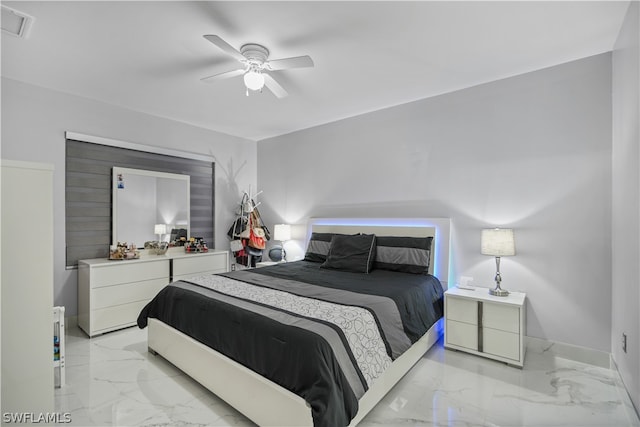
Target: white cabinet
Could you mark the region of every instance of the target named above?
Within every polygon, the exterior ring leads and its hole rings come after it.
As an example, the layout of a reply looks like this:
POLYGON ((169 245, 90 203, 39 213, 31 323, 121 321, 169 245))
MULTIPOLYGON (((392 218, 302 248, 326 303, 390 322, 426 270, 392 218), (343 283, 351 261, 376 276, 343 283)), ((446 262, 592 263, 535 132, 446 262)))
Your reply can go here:
POLYGON ((148 255, 136 260, 111 261, 103 258, 86 260, 80 260, 78 266, 78 326, 90 336, 92 336, 135 325, 138 316, 143 307, 164 287, 171 281, 185 279, 196 276, 226 272, 229 264, 228 251, 210 251, 205 253, 185 254, 180 248, 164 256, 148 255))
POLYGON ((1 293, 1 406, 3 414, 16 413, 51 413, 54 409, 54 371, 52 367, 54 346, 52 333, 53 305, 53 165, 14 161, 2 159, 0 163, 1 228, 1 265, 0 269, 1 293))
POLYGON ((517 366, 522 367, 524 363, 525 351, 524 339, 525 335, 526 315, 525 306, 526 294, 513 292, 506 297, 491 296, 486 288, 476 288, 472 290, 453 288, 445 292, 445 347, 466 352, 501 361, 517 366))

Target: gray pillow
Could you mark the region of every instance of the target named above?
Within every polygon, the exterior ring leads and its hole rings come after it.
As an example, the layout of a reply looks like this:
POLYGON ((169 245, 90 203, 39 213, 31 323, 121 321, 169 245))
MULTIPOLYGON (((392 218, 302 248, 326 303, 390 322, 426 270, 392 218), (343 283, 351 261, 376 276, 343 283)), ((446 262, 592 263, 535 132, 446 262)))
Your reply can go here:
POLYGON ((327 255, 326 260, 320 267, 323 268, 362 273, 369 273, 373 267, 373 264, 375 260, 376 238, 374 234, 360 234, 358 235, 334 235, 331 240, 329 251, 327 255))
POLYGON ((376 240, 376 257, 374 267, 380 269, 417 274, 427 274, 429 270, 430 258, 433 237, 406 237, 384 236, 378 236, 376 240))
POLYGON ((342 235, 337 233, 323 233, 313 232, 309 241, 305 255, 304 259, 305 261, 318 262, 323 263, 326 259, 327 255, 329 251, 331 240, 334 235, 342 235))

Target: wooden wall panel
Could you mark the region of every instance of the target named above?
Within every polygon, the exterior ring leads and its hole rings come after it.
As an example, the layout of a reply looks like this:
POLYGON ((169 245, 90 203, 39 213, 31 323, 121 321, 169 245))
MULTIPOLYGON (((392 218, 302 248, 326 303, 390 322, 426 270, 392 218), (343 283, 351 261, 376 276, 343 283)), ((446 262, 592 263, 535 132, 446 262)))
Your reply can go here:
POLYGON ((214 187, 215 167, 214 163, 210 162, 86 142, 69 139, 66 142, 66 203, 66 266, 76 266, 79 259, 107 257, 112 234, 111 181, 111 171, 114 166, 190 175, 190 194, 191 236, 203 237, 212 247, 215 239, 214 221, 215 185, 214 187))

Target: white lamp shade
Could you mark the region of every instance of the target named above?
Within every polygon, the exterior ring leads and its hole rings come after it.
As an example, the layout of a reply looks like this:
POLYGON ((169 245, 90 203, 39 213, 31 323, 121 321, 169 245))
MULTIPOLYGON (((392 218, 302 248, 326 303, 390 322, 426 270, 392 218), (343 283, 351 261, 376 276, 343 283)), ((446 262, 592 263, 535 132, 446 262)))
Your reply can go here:
POLYGON ((513 229, 504 229, 497 228, 493 229, 483 229, 481 236, 481 254, 494 256, 498 257, 503 256, 511 256, 515 255, 515 245, 513 229))
POLYGON ((264 86, 265 80, 263 74, 254 70, 250 70, 244 74, 244 82, 247 88, 255 91, 260 90, 264 86))
POLYGON ((166 224, 155 224, 154 231, 155 229, 154 234, 166 234, 166 224))
POLYGON ((274 228, 274 237, 273 235, 274 240, 281 241, 287 241, 291 239, 291 226, 288 224, 276 224, 274 228))

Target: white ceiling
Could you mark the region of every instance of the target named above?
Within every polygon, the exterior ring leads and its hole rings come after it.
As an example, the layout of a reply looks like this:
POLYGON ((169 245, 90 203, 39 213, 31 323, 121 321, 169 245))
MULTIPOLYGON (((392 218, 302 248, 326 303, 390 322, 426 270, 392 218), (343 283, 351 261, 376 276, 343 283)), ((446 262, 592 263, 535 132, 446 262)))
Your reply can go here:
POLYGON ((1 3, 36 18, 27 40, 2 35, 2 75, 9 78, 234 135, 257 140, 452 91, 609 51, 613 48, 629 2, 604 1, 534 2, 506 1, 358 2, 326 1, 246 2, 168 1, 82 1, 56 2, 5 1, 1 3), (241 77, 205 85, 200 78, 236 68, 237 62, 202 37, 205 33, 218 35, 237 48, 248 42, 261 43, 271 51, 270 59, 310 54, 316 64, 314 68, 279 71, 272 73, 291 96, 280 100, 267 91, 246 96, 241 77))

